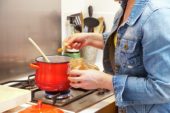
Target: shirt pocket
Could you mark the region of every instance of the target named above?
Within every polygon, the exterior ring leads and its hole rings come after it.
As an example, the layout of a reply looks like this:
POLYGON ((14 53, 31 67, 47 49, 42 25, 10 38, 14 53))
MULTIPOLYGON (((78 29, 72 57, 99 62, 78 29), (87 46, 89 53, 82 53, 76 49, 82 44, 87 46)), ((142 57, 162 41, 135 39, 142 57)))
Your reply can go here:
POLYGON ((120 44, 120 48, 121 52, 128 53, 133 53, 135 49, 137 42, 138 41, 133 41, 125 39, 121 39, 120 44))
POLYGON ((120 59, 123 65, 129 68, 133 68, 133 67, 141 65, 141 61, 142 61, 140 53, 141 54, 140 52, 142 52, 142 50, 140 50, 138 46, 140 46, 136 44, 139 42, 135 40, 121 39, 120 42, 120 47, 119 45, 120 49, 120 59))

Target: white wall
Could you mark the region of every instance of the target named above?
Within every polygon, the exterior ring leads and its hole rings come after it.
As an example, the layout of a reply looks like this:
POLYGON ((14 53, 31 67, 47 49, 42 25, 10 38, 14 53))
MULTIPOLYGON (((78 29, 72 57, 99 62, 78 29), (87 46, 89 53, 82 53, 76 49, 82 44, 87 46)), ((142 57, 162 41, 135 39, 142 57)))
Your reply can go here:
POLYGON ((111 29, 113 20, 115 13, 117 10, 119 5, 117 5, 119 4, 113 1, 115 0, 62 0, 62 8, 61 6, 62 10, 61 9, 62 13, 62 39, 63 39, 68 36, 67 31, 67 24, 68 24, 66 20, 66 17, 72 14, 82 12, 84 16, 84 17, 88 17, 88 6, 91 5, 93 6, 93 17, 97 18, 98 17, 103 16, 105 20, 106 26, 106 31, 109 31, 111 29))
MULTIPOLYGON (((111 29, 114 16, 119 7, 118 3, 114 2, 114 0, 62 0, 62 32, 62 40, 68 36, 67 27, 68 24, 66 20, 66 17, 72 14, 82 12, 84 17, 88 17, 88 6, 91 5, 93 6, 93 17, 97 18, 98 17, 103 16, 105 20, 106 26, 106 31, 110 31, 111 29)), ((96 65, 99 66, 100 69, 103 70, 102 62, 102 58, 103 54, 102 50, 98 50, 97 54, 96 65)))
MULTIPOLYGON (((87 2, 86 7, 85 5, 86 9, 89 5, 92 5, 94 10, 94 14, 93 15, 94 17, 98 17, 103 16, 105 20, 106 24, 106 28, 108 28, 105 30, 109 31, 111 29, 114 16, 118 8, 118 3, 114 2, 114 0, 86 0, 87 2)), ((86 16, 88 15, 87 13, 87 9, 86 12, 86 16)))

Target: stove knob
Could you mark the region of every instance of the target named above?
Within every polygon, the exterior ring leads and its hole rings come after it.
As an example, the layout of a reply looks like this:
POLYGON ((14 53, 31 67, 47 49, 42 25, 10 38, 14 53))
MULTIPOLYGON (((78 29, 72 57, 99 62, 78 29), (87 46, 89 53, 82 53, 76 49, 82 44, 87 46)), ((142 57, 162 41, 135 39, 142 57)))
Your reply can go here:
POLYGON ((97 95, 104 95, 105 94, 105 90, 103 89, 99 89, 97 93, 97 95))
POLYGON ((107 89, 98 89, 97 95, 104 95, 106 93, 111 92, 107 89))

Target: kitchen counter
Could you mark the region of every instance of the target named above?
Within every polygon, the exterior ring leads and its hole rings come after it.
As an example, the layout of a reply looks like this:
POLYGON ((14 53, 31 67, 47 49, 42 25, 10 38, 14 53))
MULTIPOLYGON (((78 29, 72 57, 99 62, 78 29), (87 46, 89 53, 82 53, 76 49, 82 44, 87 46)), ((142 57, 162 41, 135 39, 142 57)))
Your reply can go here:
MULTIPOLYGON (((78 113, 115 113, 115 108, 114 106, 115 98, 114 96, 110 96, 110 97, 103 100, 96 104, 93 104, 95 105, 89 107, 85 109, 78 113)), ((9 110, 3 113, 17 113, 22 110, 26 108, 32 106, 30 105, 35 105, 35 103, 33 103, 29 102, 29 103, 24 104, 13 109, 9 110)), ((68 111, 66 110, 62 110, 66 113, 75 113, 73 112, 68 111)))
POLYGON ((112 97, 107 98, 96 104, 86 109, 81 111, 80 113, 105 113, 103 112, 107 113, 116 113, 114 112, 115 108, 115 104, 114 106, 115 101, 115 97, 114 96, 110 96, 112 97), (107 109, 107 112, 106 111, 107 109))

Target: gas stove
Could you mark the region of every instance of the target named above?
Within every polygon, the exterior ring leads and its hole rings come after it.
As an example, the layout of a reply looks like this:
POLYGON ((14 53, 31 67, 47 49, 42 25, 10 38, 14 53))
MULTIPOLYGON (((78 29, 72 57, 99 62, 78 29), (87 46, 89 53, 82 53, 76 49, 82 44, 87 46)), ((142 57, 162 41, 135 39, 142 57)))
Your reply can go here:
POLYGON ((53 105, 65 110, 73 112, 79 112, 109 97, 113 95, 113 93, 105 89, 104 89, 86 90, 78 88, 79 89, 71 88, 67 91, 61 92, 47 92, 40 89, 36 86, 34 79, 35 75, 29 75, 27 80, 14 80, 1 83, 0 83, 1 85, 5 85, 9 84, 9 86, 18 88, 22 89, 26 89, 31 91, 31 101, 37 103, 38 100, 42 100, 42 102, 48 104, 53 105))

